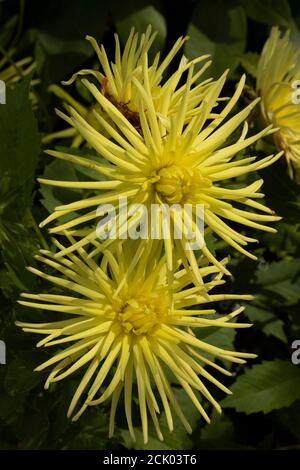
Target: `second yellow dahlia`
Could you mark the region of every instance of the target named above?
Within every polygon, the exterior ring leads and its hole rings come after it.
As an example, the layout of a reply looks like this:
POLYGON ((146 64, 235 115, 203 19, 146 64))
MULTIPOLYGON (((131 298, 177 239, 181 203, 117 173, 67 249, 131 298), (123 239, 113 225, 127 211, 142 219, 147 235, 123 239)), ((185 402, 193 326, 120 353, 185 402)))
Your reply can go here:
MULTIPOLYGON (((30 271, 67 292, 60 294, 23 294, 23 299, 20 303, 31 308, 55 312, 58 317, 56 321, 40 323, 16 323, 26 331, 45 336, 36 346, 58 347, 53 356, 35 370, 39 371, 52 367, 45 385, 46 388, 78 371, 82 373, 67 414, 77 420, 89 406, 99 405, 109 399, 111 403, 110 425, 109 434, 113 434, 117 405, 122 400, 131 437, 135 439, 132 417, 133 393, 137 392, 144 442, 148 441, 148 420, 152 420, 159 438, 163 439, 158 419, 159 413, 164 410, 169 430, 173 430, 173 412, 175 412, 190 433, 191 428, 175 396, 172 383, 182 387, 203 418, 209 422, 209 417, 200 400, 200 394, 220 412, 220 406, 210 393, 208 385, 212 385, 227 393, 231 393, 207 368, 226 375, 232 375, 214 360, 219 359, 239 363, 255 355, 222 349, 197 338, 197 329, 213 327, 237 328, 251 326, 244 323, 235 323, 234 319, 244 308, 238 308, 230 314, 215 317, 215 310, 206 308, 207 303, 230 299, 249 299, 249 296, 229 294, 210 294, 208 300, 207 292, 222 282, 222 276, 214 266, 200 267, 202 277, 207 278, 204 291, 189 286, 189 277, 184 269, 177 270, 172 283, 173 299, 170 303, 165 256, 161 256, 161 245, 150 241, 142 257, 136 258, 137 242, 118 242, 115 252, 106 251, 100 262, 90 258, 83 248, 57 260, 52 252, 44 251, 37 257, 52 273, 47 273, 31 267, 30 271)), ((71 244, 75 240, 67 234, 71 244)), ((62 249, 61 243, 56 242, 58 248, 62 249)))

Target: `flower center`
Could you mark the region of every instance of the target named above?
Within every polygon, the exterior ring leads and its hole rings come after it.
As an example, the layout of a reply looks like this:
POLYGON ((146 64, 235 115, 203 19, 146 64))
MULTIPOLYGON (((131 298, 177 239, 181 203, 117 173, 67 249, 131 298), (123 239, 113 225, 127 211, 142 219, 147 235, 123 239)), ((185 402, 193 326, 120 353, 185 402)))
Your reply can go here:
POLYGON ((126 118, 141 135, 142 133, 140 119, 138 111, 134 105, 132 99, 127 102, 123 102, 122 100, 118 99, 111 94, 108 90, 109 84, 108 79, 105 77, 102 82, 101 87, 101 92, 126 118))
POLYGON ((193 202, 197 194, 204 186, 208 186, 209 182, 208 180, 203 178, 198 170, 194 169, 187 169, 174 165, 162 168, 157 172, 158 180, 155 184, 155 188, 161 199, 168 204, 193 202))
POLYGON ((164 319, 167 313, 166 303, 163 296, 162 298, 163 293, 154 292, 147 295, 142 294, 129 297, 123 301, 118 313, 117 318, 126 332, 138 335, 153 333, 155 329, 159 326, 164 319))

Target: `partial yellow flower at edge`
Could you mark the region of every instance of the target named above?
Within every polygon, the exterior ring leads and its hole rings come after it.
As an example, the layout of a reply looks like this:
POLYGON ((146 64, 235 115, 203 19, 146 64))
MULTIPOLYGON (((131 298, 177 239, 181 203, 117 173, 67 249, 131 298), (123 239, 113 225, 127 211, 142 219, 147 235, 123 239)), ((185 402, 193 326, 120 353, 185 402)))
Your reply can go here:
MULTIPOLYGON (((259 191, 263 183, 262 179, 240 188, 231 188, 227 180, 264 168, 277 160, 281 154, 268 156, 257 161, 255 157, 235 158, 237 153, 251 145, 260 138, 272 132, 271 126, 249 137, 247 119, 259 99, 231 117, 227 117, 236 104, 243 89, 245 77, 241 79, 234 94, 219 113, 214 112, 226 79, 226 72, 210 86, 203 98, 201 89, 196 88, 195 101, 198 99, 197 90, 201 95, 200 105, 194 108, 190 121, 189 95, 195 90, 190 88, 194 82, 193 65, 189 69, 187 81, 181 88, 181 98, 177 111, 169 116, 169 110, 177 93, 172 78, 163 86, 164 93, 161 97, 162 114, 156 111, 148 77, 149 70, 146 56, 144 56, 143 71, 143 85, 137 80, 133 79, 140 101, 139 110, 141 133, 137 131, 130 122, 92 83, 84 78, 83 82, 109 116, 114 125, 110 125, 101 115, 94 111, 94 115, 110 136, 112 141, 98 132, 71 107, 69 116, 59 113, 69 124, 75 128, 107 163, 100 162, 59 152, 49 151, 49 155, 80 165, 91 167, 108 178, 104 181, 82 182, 62 181, 40 179, 40 183, 70 188, 84 188, 94 190, 95 196, 58 207, 40 226, 44 225, 62 216, 84 210, 83 215, 73 217, 69 222, 50 229, 51 233, 58 233, 66 229, 74 230, 79 224, 95 222, 97 218, 96 207, 102 204, 113 204, 118 212, 119 197, 127 197, 129 205, 140 203, 146 205, 150 214, 153 204, 179 205, 183 212, 185 204, 191 204, 194 211, 198 203, 204 206, 204 221, 207 228, 243 254, 256 259, 245 247, 256 240, 231 227, 230 222, 236 222, 244 226, 271 232, 277 231, 264 223, 278 220, 271 210, 257 201, 265 195, 259 191), (231 135, 243 123, 240 137, 233 143, 225 145, 231 135)), ((173 271, 173 255, 174 249, 190 271, 194 285, 201 285, 194 252, 186 247, 187 239, 183 236, 181 240, 170 238, 164 240, 169 271, 173 271)), ((61 256, 98 238, 96 228, 91 226, 90 232, 76 243, 56 255, 61 256)), ((229 274, 227 269, 218 262, 205 244, 205 236, 194 226, 198 239, 203 241, 202 253, 224 273, 229 274)), ((107 248, 115 240, 107 239, 96 252, 107 248)), ((174 233, 175 216, 171 211, 172 221, 171 233, 174 233)), ((133 221, 136 215, 128 216, 128 227, 133 221)), ((119 217, 117 213, 115 226, 119 226, 119 217)))
MULTIPOLYGON (((97 42, 93 37, 87 36, 86 38, 92 45, 97 55, 100 65, 102 71, 87 69, 76 72, 68 82, 62 82, 66 85, 70 84, 80 76, 92 75, 97 81, 102 94, 126 116, 134 126, 136 118, 139 122, 139 95, 133 82, 133 79, 138 79, 143 85, 143 66, 146 55, 148 61, 149 51, 158 32, 152 32, 152 27, 149 25, 145 33, 140 35, 132 28, 123 51, 121 49, 118 35, 115 33, 115 55, 114 62, 109 61, 103 44, 99 46, 97 42)), ((148 63, 148 68, 147 72, 148 76, 150 90, 154 100, 156 111, 162 111, 159 98, 163 95, 162 86, 162 81, 164 73, 184 44, 188 38, 186 37, 180 37, 162 61, 160 57, 160 53, 157 53, 153 61, 148 63)), ((194 76, 195 83, 210 65, 212 61, 208 61, 209 53, 190 61, 183 56, 178 68, 178 73, 173 75, 170 79, 173 83, 173 88, 175 89, 182 75, 188 70, 192 63, 195 64, 205 61, 203 65, 194 76)), ((180 89, 174 97, 173 110, 171 106, 169 112, 175 111, 181 96, 180 89)), ((189 97, 191 111, 198 103, 192 99, 193 93, 189 97)), ((201 86, 203 89, 213 79, 208 79, 201 86)), ((199 101, 199 90, 196 97, 199 101)), ((181 92, 185 89, 182 86, 181 92)))
POLYGON ((278 129, 274 136, 275 143, 279 149, 284 151, 288 166, 289 176, 300 184, 300 94, 296 95, 295 81, 300 80, 300 53, 290 39, 290 32, 288 31, 282 36, 278 27, 273 27, 269 37, 265 44, 258 64, 256 89, 261 99, 261 110, 264 121, 268 124, 272 124, 278 129))
MULTIPOLYGON (((92 45, 98 57, 101 71, 93 69, 85 69, 75 73, 69 81, 61 82, 65 85, 70 85, 81 76, 92 76, 98 83, 99 89, 114 106, 121 111, 136 129, 140 128, 138 109, 138 94, 133 83, 133 77, 142 81, 142 66, 145 53, 147 56, 157 33, 149 26, 144 34, 140 35, 132 28, 122 53, 118 35, 115 33, 115 63, 109 63, 103 44, 99 46, 96 40, 89 36, 85 37, 92 45)), ((164 59, 160 61, 160 54, 156 55, 148 70, 151 92, 154 98, 156 110, 161 111, 162 80, 165 71, 182 47, 187 38, 180 37, 175 43, 171 50, 164 59)), ((47 89, 63 100, 64 107, 70 105, 97 130, 105 134, 105 130, 93 116, 94 109, 101 114, 105 114, 105 109, 101 108, 97 102, 93 105, 88 107, 80 103, 61 87, 54 84, 47 89)), ((183 75, 193 62, 195 64, 205 61, 203 65, 194 76, 195 83, 212 62, 207 60, 210 55, 205 55, 189 62, 185 57, 182 58, 176 74, 171 77, 174 89, 183 75)), ((43 139, 43 143, 46 144, 58 138, 72 138, 72 147, 78 147, 84 142, 84 138, 72 126, 63 130, 46 135, 43 139)), ((202 95, 198 92, 200 86, 203 94, 212 81, 209 79, 200 85, 190 94, 189 103, 190 119, 193 113, 193 109, 198 105, 202 95)), ((182 86, 173 97, 173 102, 168 112, 174 113, 179 105, 183 88, 182 86)), ((110 118, 106 115, 106 121, 110 118)))
MULTIPOLYGON (((232 393, 205 368, 211 368, 222 374, 232 375, 213 360, 218 359, 243 364, 246 358, 252 358, 256 355, 226 350, 212 345, 197 338, 192 329, 215 327, 242 328, 252 326, 245 323, 235 323, 234 318, 244 310, 242 306, 231 313, 215 318, 215 310, 207 309, 207 303, 228 300, 249 300, 252 296, 228 294, 210 294, 209 300, 199 292, 199 288, 189 288, 189 277, 184 269, 179 269, 175 274, 172 287, 174 294, 174 303, 170 305, 165 257, 161 255, 162 244, 149 242, 146 251, 138 260, 134 269, 128 270, 136 256, 136 241, 117 244, 115 252, 106 251, 99 265, 83 248, 57 260, 52 252, 42 250, 37 259, 58 273, 49 275, 35 268, 28 268, 31 272, 57 286, 69 291, 70 295, 22 293, 23 300, 18 303, 28 307, 57 312, 57 321, 37 324, 16 322, 24 331, 40 334, 45 336, 36 346, 58 346, 59 348, 49 360, 36 368, 38 372, 54 365, 47 379, 45 388, 81 370, 83 374, 70 404, 68 415, 76 421, 89 406, 99 405, 107 400, 111 401, 109 435, 113 436, 115 416, 118 403, 123 399, 126 419, 131 437, 136 440, 132 419, 133 390, 136 389, 144 442, 147 443, 149 419, 153 421, 158 438, 164 440, 157 416, 164 410, 170 433, 173 429, 173 412, 180 418, 188 433, 192 430, 177 400, 165 369, 169 369, 177 383, 181 386, 202 417, 209 423, 209 416, 200 402, 198 393, 210 402, 217 411, 221 412, 220 406, 211 394, 206 384, 212 384, 227 394, 232 393), (69 319, 59 320, 60 313, 70 315, 69 319)), ((223 283, 222 275, 213 265, 200 268, 202 278, 207 278, 205 286, 207 292, 223 283)), ((75 240, 67 233, 70 244, 75 240)), ((58 249, 63 249, 62 245, 56 241, 58 249)))

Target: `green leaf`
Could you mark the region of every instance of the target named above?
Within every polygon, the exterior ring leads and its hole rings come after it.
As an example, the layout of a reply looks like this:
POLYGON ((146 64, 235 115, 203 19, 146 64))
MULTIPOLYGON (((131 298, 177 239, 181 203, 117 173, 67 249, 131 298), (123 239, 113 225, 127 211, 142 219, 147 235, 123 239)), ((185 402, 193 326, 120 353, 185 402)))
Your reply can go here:
POLYGON ((238 378, 231 388, 233 395, 225 398, 221 405, 226 408, 233 408, 237 411, 244 412, 248 414, 260 412, 268 413, 273 410, 289 406, 296 400, 300 398, 300 370, 289 362, 281 360, 276 360, 272 361, 265 361, 261 364, 255 365, 238 378))
POLYGON ((77 427, 70 429, 68 437, 67 449, 72 450, 96 450, 108 448, 107 436, 108 420, 107 416, 100 407, 96 407, 93 411, 85 414, 81 419, 77 427))
POLYGON ((199 437, 197 448, 201 450, 235 450, 244 449, 242 450, 253 449, 249 446, 243 445, 237 443, 236 440, 233 422, 227 417, 224 413, 220 414, 214 410, 214 411, 211 417, 211 423, 204 426, 199 437))
MULTIPOLYGON (((234 430, 232 422, 228 418, 223 415, 221 415, 215 411, 214 412, 210 424, 206 424, 203 429, 201 433, 201 438, 200 442, 207 441, 212 441, 232 440, 234 436, 234 430)), ((203 444, 202 447, 203 449, 203 444)))
POLYGON ((277 232, 276 236, 270 233, 264 234, 263 238, 264 244, 266 244, 273 253, 276 253, 276 256, 283 258, 289 256, 295 257, 300 255, 300 224, 292 224, 281 222, 276 224, 277 232))
POLYGON ((5 387, 8 393, 13 396, 17 394, 26 392, 34 388, 38 384, 42 382, 43 378, 43 374, 34 371, 34 369, 37 365, 38 355, 29 351, 23 351, 22 354, 12 361, 8 366, 8 370, 5 379, 5 387))
POLYGON ((254 323, 254 326, 259 328, 268 336, 273 336, 277 338, 286 343, 287 339, 286 335, 283 329, 284 322, 275 315, 271 310, 267 310, 259 306, 256 306, 252 304, 247 304, 245 312, 251 322, 254 323))
MULTIPOLYGON (((196 332, 197 338, 209 344, 223 349, 230 350, 235 349, 233 344, 236 336, 236 331, 232 328, 225 328, 209 327, 207 328, 199 328, 196 332)), ((213 356, 207 353, 204 356, 212 360, 213 360, 213 356)), ((229 365, 228 361, 221 359, 227 367, 228 363, 229 365)))
POLYGON ((281 283, 272 285, 273 286, 268 286, 267 290, 273 294, 275 300, 276 296, 278 298, 278 302, 282 302, 282 299, 284 299, 284 306, 292 305, 296 304, 300 299, 300 279, 298 278, 296 283, 292 280, 288 280, 281 283))
POLYGON ((281 424, 287 432, 292 433, 298 438, 299 441, 300 437, 300 400, 292 404, 292 406, 288 408, 281 409, 281 410, 277 412, 278 418, 281 424))
MULTIPOLYGON (((108 162, 98 154, 93 149, 85 147, 81 148, 74 148, 70 149, 69 147, 60 146, 56 146, 55 150, 65 153, 70 154, 77 156, 83 157, 88 160, 98 163, 105 164, 108 162)), ((98 171, 93 168, 88 168, 75 163, 71 166, 76 169, 76 171, 79 175, 75 176, 80 180, 86 181, 87 180, 96 181, 94 180, 101 181, 105 181, 109 178, 107 176, 102 174, 98 171)))
POLYGON ((274 262, 259 270, 256 275, 256 278, 260 291, 262 286, 265 296, 270 297, 270 292, 272 295, 272 301, 282 303, 283 298, 285 305, 292 305, 296 303, 300 300, 300 259, 288 259, 286 260, 282 260, 278 262, 274 262))
POLYGON ((22 401, 20 398, 20 396, 16 397, 17 396, 12 396, 6 393, 1 393, 0 408, 0 418, 3 419, 7 419, 8 417, 16 415, 16 412, 20 412, 22 408, 22 401))
POLYGON ((299 226, 300 212, 299 203, 300 205, 300 199, 299 186, 288 177, 284 155, 277 162, 270 167, 259 172, 264 180, 264 192, 266 195, 266 204, 274 210, 277 215, 285 217, 283 222, 299 226))
POLYGON ((39 73, 43 79, 42 86, 46 87, 50 84, 61 80, 65 78, 69 78, 71 74, 70 71, 75 67, 79 67, 85 60, 93 55, 93 50, 85 39, 66 40, 58 38, 45 32, 40 32, 39 35, 38 40, 35 45, 35 55, 37 59, 37 66, 39 73))
POLYGON ((255 78, 257 73, 257 68, 259 57, 260 57, 258 53, 250 52, 246 52, 239 57, 240 62, 242 66, 248 74, 255 78))
MULTIPOLYGON (((42 203, 50 213, 54 210, 56 206, 73 202, 82 198, 82 191, 70 188, 65 189, 60 187, 50 186, 42 184, 40 188, 40 192, 43 196, 42 203)), ((46 179, 52 179, 68 181, 79 181, 73 164, 58 159, 56 159, 46 166, 43 176, 46 179)), ((61 220, 65 220, 65 218, 61 218, 61 220)))
POLYGON ((0 41, 0 45, 2 48, 6 48, 8 44, 12 39, 13 34, 15 31, 18 19, 16 15, 10 18, 4 25, 5 26, 1 26, 0 41))
POLYGON ((200 3, 196 9, 191 23, 190 23, 187 33, 190 38, 185 45, 185 53, 190 58, 194 58, 206 54, 211 54, 213 62, 212 64, 202 77, 205 78, 209 77, 218 78, 226 69, 230 68, 231 75, 239 64, 239 58, 244 51, 246 45, 247 25, 245 12, 242 7, 229 8, 220 0, 213 2, 200 3))
MULTIPOLYGON (((200 335, 201 338, 205 338, 205 342, 206 341, 210 344, 211 344, 220 348, 228 349, 232 349, 233 347, 233 343, 236 335, 236 331, 232 328, 216 328, 216 331, 211 331, 212 332, 207 331, 208 334, 206 334, 200 335)), ((206 328, 206 330, 210 330, 210 329, 210 328, 206 328)), ((211 330, 213 330, 213 328, 212 327, 211 330)))
MULTIPOLYGON (((92 168, 88 168, 59 159, 55 159, 46 166, 42 178, 67 181, 103 181, 108 178, 92 168)), ((86 190, 49 186, 43 183, 40 188, 40 192, 43 196, 42 203, 50 213, 54 210, 56 206, 66 204, 80 200, 95 194, 99 194, 101 190, 86 190)), ((57 145, 56 150, 83 157, 92 161, 103 162, 102 158, 95 155, 91 149, 82 148, 82 149, 70 148, 57 145)), ((60 222, 65 222, 74 217, 74 213, 60 217, 60 222)))
POLYGON ((33 179, 40 149, 40 142, 36 120, 34 116, 29 98, 29 88, 31 76, 28 76, 15 86, 13 90, 7 89, 7 101, 5 105, 0 105, 0 136, 1 148, 0 171, 1 176, 6 175, 9 177, 11 191, 19 189, 18 203, 21 213, 25 208, 29 202, 33 186, 33 179))
MULTIPOLYGON (((26 269, 27 266, 32 264, 34 255, 36 254, 40 245, 34 233, 21 224, 13 222, 8 222, 0 220, 0 248, 2 248, 2 260, 6 270, 6 275, 11 281, 14 286, 20 290, 25 290, 32 289, 36 281, 34 276, 26 269)), ((4 288, 8 286, 3 283, 4 288)))
POLYGON ((256 278, 259 285, 264 286, 269 286, 275 284, 277 284, 295 277, 295 276, 300 275, 300 259, 290 259, 288 260, 284 260, 277 262, 273 262, 257 271, 256 278))
POLYGON ((252 19, 256 21, 271 25, 287 26, 292 17, 290 8, 289 4, 287 0, 242 0, 242 4, 244 7, 248 16, 252 19))
POLYGON ((92 52, 90 48, 89 43, 83 40, 64 40, 60 38, 51 35, 45 32, 40 32, 39 37, 39 41, 42 46, 46 49, 49 54, 53 55, 58 54, 63 54, 61 53, 68 54, 74 52, 82 55, 87 57, 91 56, 92 52))
POLYGON ((22 449, 27 450, 37 450, 46 438, 49 425, 47 413, 47 409, 36 409, 30 408, 32 409, 26 409, 25 413, 20 416, 16 424, 16 432, 17 436, 21 443, 22 449))

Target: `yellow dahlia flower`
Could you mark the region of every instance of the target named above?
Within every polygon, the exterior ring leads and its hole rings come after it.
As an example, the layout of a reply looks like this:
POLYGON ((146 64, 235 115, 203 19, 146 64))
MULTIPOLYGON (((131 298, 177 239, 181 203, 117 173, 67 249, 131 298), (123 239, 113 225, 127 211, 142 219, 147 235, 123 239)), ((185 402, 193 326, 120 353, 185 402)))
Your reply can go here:
MULTIPOLYGON (((140 130, 140 121, 138 113, 139 106, 138 104, 139 96, 133 83, 133 77, 143 82, 142 66, 144 57, 149 51, 157 33, 149 26, 141 36, 132 28, 122 54, 118 35, 115 33, 115 63, 110 63, 103 45, 99 46, 97 42, 93 37, 87 36, 86 38, 92 45, 98 57, 101 71, 93 69, 85 69, 75 73, 69 81, 62 83, 70 86, 79 76, 93 76, 101 93, 122 112, 136 129, 140 130)), ((180 37, 162 62, 160 58, 159 52, 148 67, 148 74, 151 92, 154 99, 156 111, 160 111, 161 99, 163 92, 162 79, 165 71, 183 45, 187 38, 180 37)), ((70 105, 88 122, 97 130, 105 133, 104 128, 94 116, 94 110, 101 114, 106 112, 97 102, 90 107, 84 106, 76 100, 68 93, 57 85, 51 85, 48 90, 63 100, 64 107, 70 105)), ((55 139, 72 137, 72 147, 79 147, 84 141, 84 137, 72 126, 44 137, 43 143, 48 143, 55 139)), ((196 86, 189 96, 189 118, 193 113, 193 108, 198 105, 211 81, 210 79, 196 86)), ((190 62, 183 56, 176 74, 170 79, 174 90, 182 76, 192 64, 196 64, 207 59, 210 55, 204 55, 190 62)), ((169 108, 169 113, 175 112, 180 103, 184 87, 179 87, 176 93, 172 95, 172 104, 169 108)), ((194 76, 195 83, 210 65, 212 61, 206 61, 194 76)))
MULTIPOLYGON (((136 258, 136 241, 118 242, 115 253, 106 250, 100 263, 91 258, 83 248, 57 260, 51 252, 42 250, 36 258, 57 274, 47 274, 35 268, 28 268, 31 272, 59 287, 69 291, 71 295, 49 294, 24 294, 21 304, 33 308, 48 310, 64 314, 64 319, 40 324, 16 322, 24 331, 46 335, 36 346, 59 346, 54 356, 35 369, 39 371, 54 366, 47 379, 45 388, 69 376, 80 369, 84 371, 68 410, 68 415, 77 420, 88 406, 99 405, 110 398, 111 404, 109 435, 113 436, 116 408, 121 398, 124 402, 125 413, 131 437, 135 439, 131 409, 134 390, 137 390, 143 436, 146 444, 148 437, 148 419, 152 419, 159 439, 163 439, 157 415, 164 410, 169 430, 173 429, 172 410, 176 413, 189 433, 191 428, 172 390, 170 379, 166 374, 166 367, 172 372, 174 382, 181 386, 205 420, 209 422, 209 418, 199 399, 198 392, 220 412, 220 406, 213 397, 205 384, 211 383, 226 393, 231 392, 206 370, 206 365, 226 375, 232 375, 227 370, 213 362, 213 358, 239 363, 255 355, 225 350, 198 339, 192 328, 226 327, 230 328, 247 327, 251 325, 231 321, 242 311, 243 306, 229 314, 210 319, 215 310, 206 309, 207 296, 200 294, 198 288, 189 287, 189 277, 184 269, 179 269, 175 274, 172 288, 174 293, 173 306, 170 302, 165 257, 161 257, 161 243, 149 242, 142 258, 136 258)), ((223 282, 216 266, 200 267, 202 277, 207 278, 205 285, 207 291, 223 282)), ((249 299, 251 296, 212 294, 208 297, 210 302, 230 299, 249 299)), ((60 243, 56 242, 58 249, 63 249, 60 243)), ((72 244, 75 240, 67 235, 72 244)))
POLYGON ((283 150, 285 154, 288 166, 289 175, 300 184, 300 93, 296 91, 300 84, 296 80, 300 80, 300 64, 299 49, 290 41, 290 33, 288 30, 282 37, 278 27, 273 27, 269 37, 264 47, 259 61, 257 73, 257 91, 261 98, 261 107, 262 115, 266 123, 272 123, 277 130, 273 137, 278 148, 283 150))
MULTIPOLYGON (((62 181, 39 179, 41 183, 69 188, 86 188, 95 192, 95 196, 58 207, 40 226, 68 214, 72 220, 50 229, 53 234, 68 229, 76 230, 80 224, 96 220, 98 214, 97 206, 111 203, 118 211, 120 204, 120 197, 127 198, 129 205, 142 204, 148 208, 148 214, 155 203, 170 210, 175 207, 171 212, 169 226, 171 237, 164 237, 169 272, 173 272, 173 259, 174 249, 183 261, 187 270, 192 269, 193 283, 202 285, 197 268, 197 261, 185 235, 180 239, 173 238, 174 228, 178 223, 176 216, 186 217, 185 229, 192 227, 203 254, 223 272, 229 274, 225 266, 218 262, 205 244, 205 238, 195 223, 196 211, 201 204, 204 208, 204 220, 206 229, 212 231, 234 248, 252 258, 257 258, 245 249, 247 243, 257 241, 231 227, 232 222, 248 227, 274 232, 276 231, 264 224, 278 219, 269 208, 256 201, 264 196, 259 190, 263 183, 262 178, 247 186, 240 183, 238 187, 231 186, 228 180, 268 166, 278 159, 280 155, 271 155, 259 160, 251 156, 235 158, 238 153, 272 131, 270 127, 254 135, 248 136, 247 117, 260 99, 256 100, 241 111, 228 119, 228 115, 236 104, 244 86, 245 77, 241 78, 234 94, 221 111, 212 118, 211 111, 218 103, 219 96, 226 79, 226 72, 209 87, 199 105, 193 109, 193 115, 190 120, 189 97, 194 83, 193 66, 189 68, 188 75, 177 111, 169 116, 175 93, 172 77, 168 81, 161 97, 161 112, 156 112, 150 84, 147 56, 144 54, 143 71, 143 84, 133 77, 139 102, 140 133, 126 117, 95 85, 84 78, 83 82, 112 121, 113 126, 94 110, 94 116, 105 129, 110 138, 101 134, 74 109, 70 107, 70 116, 59 113, 68 123, 76 129, 97 152, 99 157, 94 160, 49 150, 49 155, 80 165, 93 168, 99 175, 99 181, 85 182, 62 181), (233 141, 231 135, 243 124, 240 136, 233 141), (192 218, 185 209, 187 204, 192 207, 192 218), (77 211, 85 211, 79 216, 77 211)), ((80 241, 61 251, 57 256, 62 256, 100 237, 94 226, 88 230, 85 237, 79 230, 80 241)), ((125 225, 118 213, 115 221, 120 233, 125 225)), ((150 220, 149 226, 167 224, 162 214, 158 222, 150 220)), ((136 222, 136 213, 132 213, 125 222, 128 226, 136 222)), ((95 253, 106 248, 114 241, 109 237, 95 253)))

